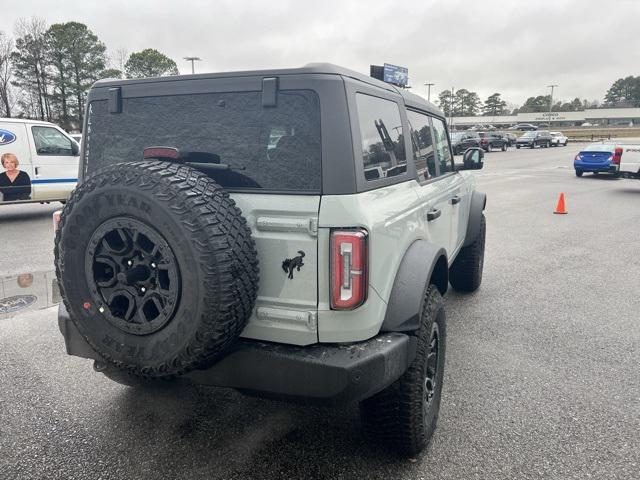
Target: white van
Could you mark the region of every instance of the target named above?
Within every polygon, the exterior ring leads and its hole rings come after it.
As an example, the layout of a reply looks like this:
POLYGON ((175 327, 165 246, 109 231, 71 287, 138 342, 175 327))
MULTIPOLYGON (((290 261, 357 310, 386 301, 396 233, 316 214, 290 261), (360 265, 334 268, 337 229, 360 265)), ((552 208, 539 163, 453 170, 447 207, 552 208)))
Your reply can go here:
MULTIPOLYGON (((8 153, 14 154, 18 161, 17 169, 29 176, 20 174, 19 186, 14 187, 9 179, 5 165, 0 168, 0 204, 6 204, 36 202, 65 201, 77 183, 79 152, 79 145, 63 130, 54 124, 40 121, 5 118, 0 118, 0 157, 8 153)), ((3 163, 10 163, 5 155, 3 163)))

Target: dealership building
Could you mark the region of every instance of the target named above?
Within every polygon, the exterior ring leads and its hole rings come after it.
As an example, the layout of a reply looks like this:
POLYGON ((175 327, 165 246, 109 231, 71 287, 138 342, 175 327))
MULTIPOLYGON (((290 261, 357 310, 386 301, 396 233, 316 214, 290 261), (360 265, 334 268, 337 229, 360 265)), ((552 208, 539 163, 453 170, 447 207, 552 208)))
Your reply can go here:
POLYGON ((516 124, 527 123, 535 125, 547 125, 551 121, 552 127, 587 126, 609 127, 614 126, 640 126, 640 108, 599 108, 573 112, 553 112, 519 113, 517 115, 495 116, 452 117, 451 122, 454 128, 464 129, 476 125, 492 125, 496 127, 508 127, 516 124))

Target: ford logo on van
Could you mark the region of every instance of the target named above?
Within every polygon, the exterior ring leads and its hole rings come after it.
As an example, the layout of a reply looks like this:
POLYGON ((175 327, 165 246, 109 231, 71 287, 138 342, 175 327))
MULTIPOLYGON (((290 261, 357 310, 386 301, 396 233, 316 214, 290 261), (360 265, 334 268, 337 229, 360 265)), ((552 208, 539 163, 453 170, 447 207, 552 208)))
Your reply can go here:
POLYGON ((1 129, 0 130, 0 146, 9 144, 15 141, 16 139, 16 135, 11 132, 1 129))

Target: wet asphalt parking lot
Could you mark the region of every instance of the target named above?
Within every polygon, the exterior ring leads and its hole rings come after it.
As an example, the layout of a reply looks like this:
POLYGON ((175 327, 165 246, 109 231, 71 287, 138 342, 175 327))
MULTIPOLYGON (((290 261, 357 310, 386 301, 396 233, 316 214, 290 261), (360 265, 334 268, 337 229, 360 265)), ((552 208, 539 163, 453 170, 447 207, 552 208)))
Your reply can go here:
MULTIPOLYGON (((354 404, 337 409, 298 406, 246 397, 231 390, 197 387, 142 392, 113 383, 94 372, 90 361, 66 355, 53 308, 25 311, 0 318, 0 479, 93 479, 362 478, 441 479, 585 478, 640 479, 640 182, 587 175, 576 179, 570 165, 578 147, 569 147, 488 153, 484 169, 476 173, 479 189, 488 194, 486 259, 482 288, 472 295, 447 294, 448 338, 445 380, 439 426, 427 452, 415 459, 400 458, 364 438, 354 404), (552 215, 559 192, 566 193, 568 215, 552 215)), ((0 208, 0 277, 52 270, 51 214, 57 206, 24 205, 0 208)))

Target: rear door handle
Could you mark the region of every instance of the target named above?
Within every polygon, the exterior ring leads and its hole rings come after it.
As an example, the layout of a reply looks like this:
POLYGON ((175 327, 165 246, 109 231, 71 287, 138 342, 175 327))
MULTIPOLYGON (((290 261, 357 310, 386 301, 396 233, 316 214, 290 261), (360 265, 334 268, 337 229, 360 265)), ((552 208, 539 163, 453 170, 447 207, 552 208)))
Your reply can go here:
POLYGON ((453 197, 452 196, 451 203, 453 205, 455 205, 461 202, 461 197, 457 195, 453 197))
POLYGON ((427 212, 427 221, 432 221, 436 219, 441 216, 441 210, 439 209, 434 209, 427 212))

